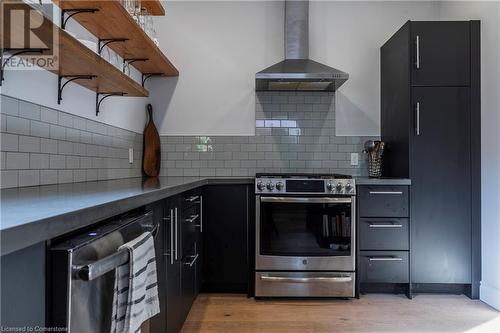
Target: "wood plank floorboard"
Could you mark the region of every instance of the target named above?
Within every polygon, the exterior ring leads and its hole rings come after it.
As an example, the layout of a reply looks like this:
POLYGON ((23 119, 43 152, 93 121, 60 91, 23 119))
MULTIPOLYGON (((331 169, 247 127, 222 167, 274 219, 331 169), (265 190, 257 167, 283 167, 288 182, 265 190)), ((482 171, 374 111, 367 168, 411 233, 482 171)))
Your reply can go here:
POLYGON ((480 301, 470 299, 464 296, 452 295, 418 295, 410 301, 404 295, 383 295, 377 294, 363 295, 361 299, 337 300, 255 300, 244 295, 214 294, 200 294, 195 301, 183 328, 182 333, 291 333, 367 332, 500 332, 500 313, 480 301))

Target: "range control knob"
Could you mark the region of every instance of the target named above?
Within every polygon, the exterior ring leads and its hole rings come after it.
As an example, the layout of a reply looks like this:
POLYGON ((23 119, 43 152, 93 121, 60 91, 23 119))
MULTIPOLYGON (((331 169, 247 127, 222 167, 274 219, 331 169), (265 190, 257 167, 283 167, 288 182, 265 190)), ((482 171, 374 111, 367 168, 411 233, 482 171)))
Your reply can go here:
POLYGON ((274 189, 274 184, 272 182, 268 182, 267 184, 267 188, 270 192, 271 191, 274 189))
POLYGON ((276 182, 276 188, 279 192, 280 191, 283 189, 284 185, 282 182, 278 182, 277 184, 276 182))
POLYGON ((345 188, 347 193, 351 192, 353 188, 352 187, 351 183, 347 182, 349 183, 346 183, 345 188))
POLYGON ((340 182, 338 182, 336 186, 336 188, 337 192, 341 192, 343 188, 343 184, 340 182))
POLYGON ((263 182, 259 181, 257 184, 258 191, 259 190, 261 191, 264 190, 265 186, 263 182))
POLYGON ((326 187, 327 185, 327 190, 329 191, 333 191, 334 189, 334 185, 331 183, 327 183, 326 187))

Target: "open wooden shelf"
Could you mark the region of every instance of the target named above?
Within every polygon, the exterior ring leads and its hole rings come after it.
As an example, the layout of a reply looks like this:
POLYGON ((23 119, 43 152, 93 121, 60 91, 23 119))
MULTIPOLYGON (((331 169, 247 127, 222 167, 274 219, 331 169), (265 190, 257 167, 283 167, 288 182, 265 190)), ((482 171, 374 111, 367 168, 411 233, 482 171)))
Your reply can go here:
POLYGON ((91 80, 78 80, 74 82, 87 88, 99 92, 117 92, 124 93, 128 96, 133 96, 146 97, 150 94, 141 85, 95 53, 63 30, 59 30, 59 69, 56 74, 63 76, 74 75, 94 75, 97 77, 91 80))
MULTIPOLYGON (((96 77, 91 80, 83 79, 72 81, 75 83, 94 91, 98 93, 122 93, 126 96, 148 97, 149 93, 140 84, 125 74, 120 70, 102 58, 52 22, 49 19, 45 18, 44 22, 37 31, 42 40, 46 36, 56 35, 58 37, 54 41, 54 47, 58 47, 56 54, 58 57, 58 66, 56 69, 50 68, 44 68, 60 76, 91 75, 96 77)), ((15 31, 10 35, 15 36, 23 36, 23 31, 15 31)), ((21 2, 16 5, 22 8, 29 5, 21 2)), ((44 54, 52 54, 52 50, 43 51, 44 54)), ((41 13, 33 11, 33 15, 42 15, 41 13)), ((16 29, 22 29, 19 25, 15 25, 16 29)), ((27 53, 19 57, 23 57, 31 53, 27 53)))
MULTIPOLYGON (((142 73, 160 73, 165 76, 178 76, 179 72, 152 40, 141 28, 133 18, 121 4, 118 0, 53 0, 62 9, 70 10, 81 9, 98 9, 98 11, 91 13, 79 13, 71 18, 75 20, 99 39, 126 38, 126 42, 115 42, 107 45, 124 59, 149 59, 146 61, 138 61, 131 64, 142 73)), ((149 1, 148 4, 157 4, 161 6, 160 1, 149 1)))

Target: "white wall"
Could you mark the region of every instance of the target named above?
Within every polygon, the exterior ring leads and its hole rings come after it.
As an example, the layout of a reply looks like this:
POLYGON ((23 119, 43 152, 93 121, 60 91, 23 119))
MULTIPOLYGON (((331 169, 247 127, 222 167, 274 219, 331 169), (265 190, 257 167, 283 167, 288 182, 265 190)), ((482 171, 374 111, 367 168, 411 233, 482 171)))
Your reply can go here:
POLYGON ((164 5, 168 14, 167 19, 157 19, 161 47, 181 72, 178 80, 155 79, 152 84, 156 87, 152 90, 153 105, 158 109, 158 126, 162 135, 254 135, 255 127, 255 90, 254 76, 256 72, 282 59, 283 55, 283 2, 217 2, 167 1, 164 5))
MULTIPOLYGON (((253 135, 255 114, 254 73, 283 59, 283 1, 164 1, 167 16, 156 18, 161 48, 181 72, 179 78, 154 78, 145 86, 151 90, 150 100, 155 108, 155 116, 161 135, 253 135)), ((436 14, 434 2, 363 2, 313 1, 310 12, 310 52, 311 58, 348 72, 351 78, 337 92, 337 134, 342 135, 379 135, 379 46, 408 19, 434 19, 436 14)), ((68 85, 64 92, 62 105, 57 105, 57 76, 44 71, 18 72, 10 71, 2 88, 2 93, 131 130, 142 132, 145 119, 144 107, 148 102, 147 98, 111 97, 102 104, 102 113, 95 118, 95 93, 74 84, 68 85)), ((68 30, 77 32, 79 37, 88 35, 72 22, 68 30)))
MULTIPOLYGON (((38 69, 39 70, 6 70, 5 79, 0 90, 2 94, 25 100, 80 116, 126 129, 142 133, 146 119, 145 107, 148 103, 148 98, 132 97, 110 97, 101 104, 101 111, 98 117, 95 116, 95 93, 74 83, 68 84, 63 92, 63 100, 59 106, 57 102, 57 76, 47 71, 38 69)), ((92 35, 78 25, 74 20, 70 20, 67 27, 67 31, 74 33, 77 38, 96 40, 92 35)), ((54 22, 59 25, 59 9, 54 6, 54 22)), ((140 78, 137 72, 133 72, 135 79, 140 78)))
MULTIPOLYGON (((158 20, 161 46, 181 72, 178 82, 161 79, 154 80, 155 87, 152 92, 153 105, 158 108, 160 133, 166 135, 254 135, 254 74, 259 71, 283 59, 284 40, 283 36, 284 12, 283 2, 240 1, 216 2, 168 1, 165 5, 168 14, 167 18, 158 20)), ((436 2, 358 2, 318 1, 310 4, 310 58, 348 72, 351 78, 337 92, 337 130, 339 135, 379 135, 380 102, 379 97, 379 47, 407 20, 436 19, 436 2)))
POLYGON ((380 47, 408 20, 437 20, 436 2, 407 1, 400 2, 388 1, 384 2, 374 1, 363 2, 353 1, 346 2, 330 1, 315 1, 310 4, 310 58, 349 73, 349 79, 336 93, 336 135, 347 135, 376 136, 380 135, 380 47))
POLYGON ((500 310, 500 161, 500 28, 500 2, 442 2, 440 6, 440 18, 444 20, 476 19, 481 20, 481 106, 482 156, 481 160, 482 166, 482 265, 482 278, 480 292, 480 296, 483 301, 500 310))

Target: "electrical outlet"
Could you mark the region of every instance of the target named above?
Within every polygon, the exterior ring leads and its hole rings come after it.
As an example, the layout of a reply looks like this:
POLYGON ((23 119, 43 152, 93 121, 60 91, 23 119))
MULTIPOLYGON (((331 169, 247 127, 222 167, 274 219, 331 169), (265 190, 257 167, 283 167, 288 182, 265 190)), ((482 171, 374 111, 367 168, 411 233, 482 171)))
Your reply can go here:
POLYGON ((358 166, 359 164, 359 154, 357 153, 351 153, 351 166, 358 166))
POLYGON ((134 155, 133 152, 133 148, 129 148, 129 163, 131 164, 133 163, 133 159, 134 155))

